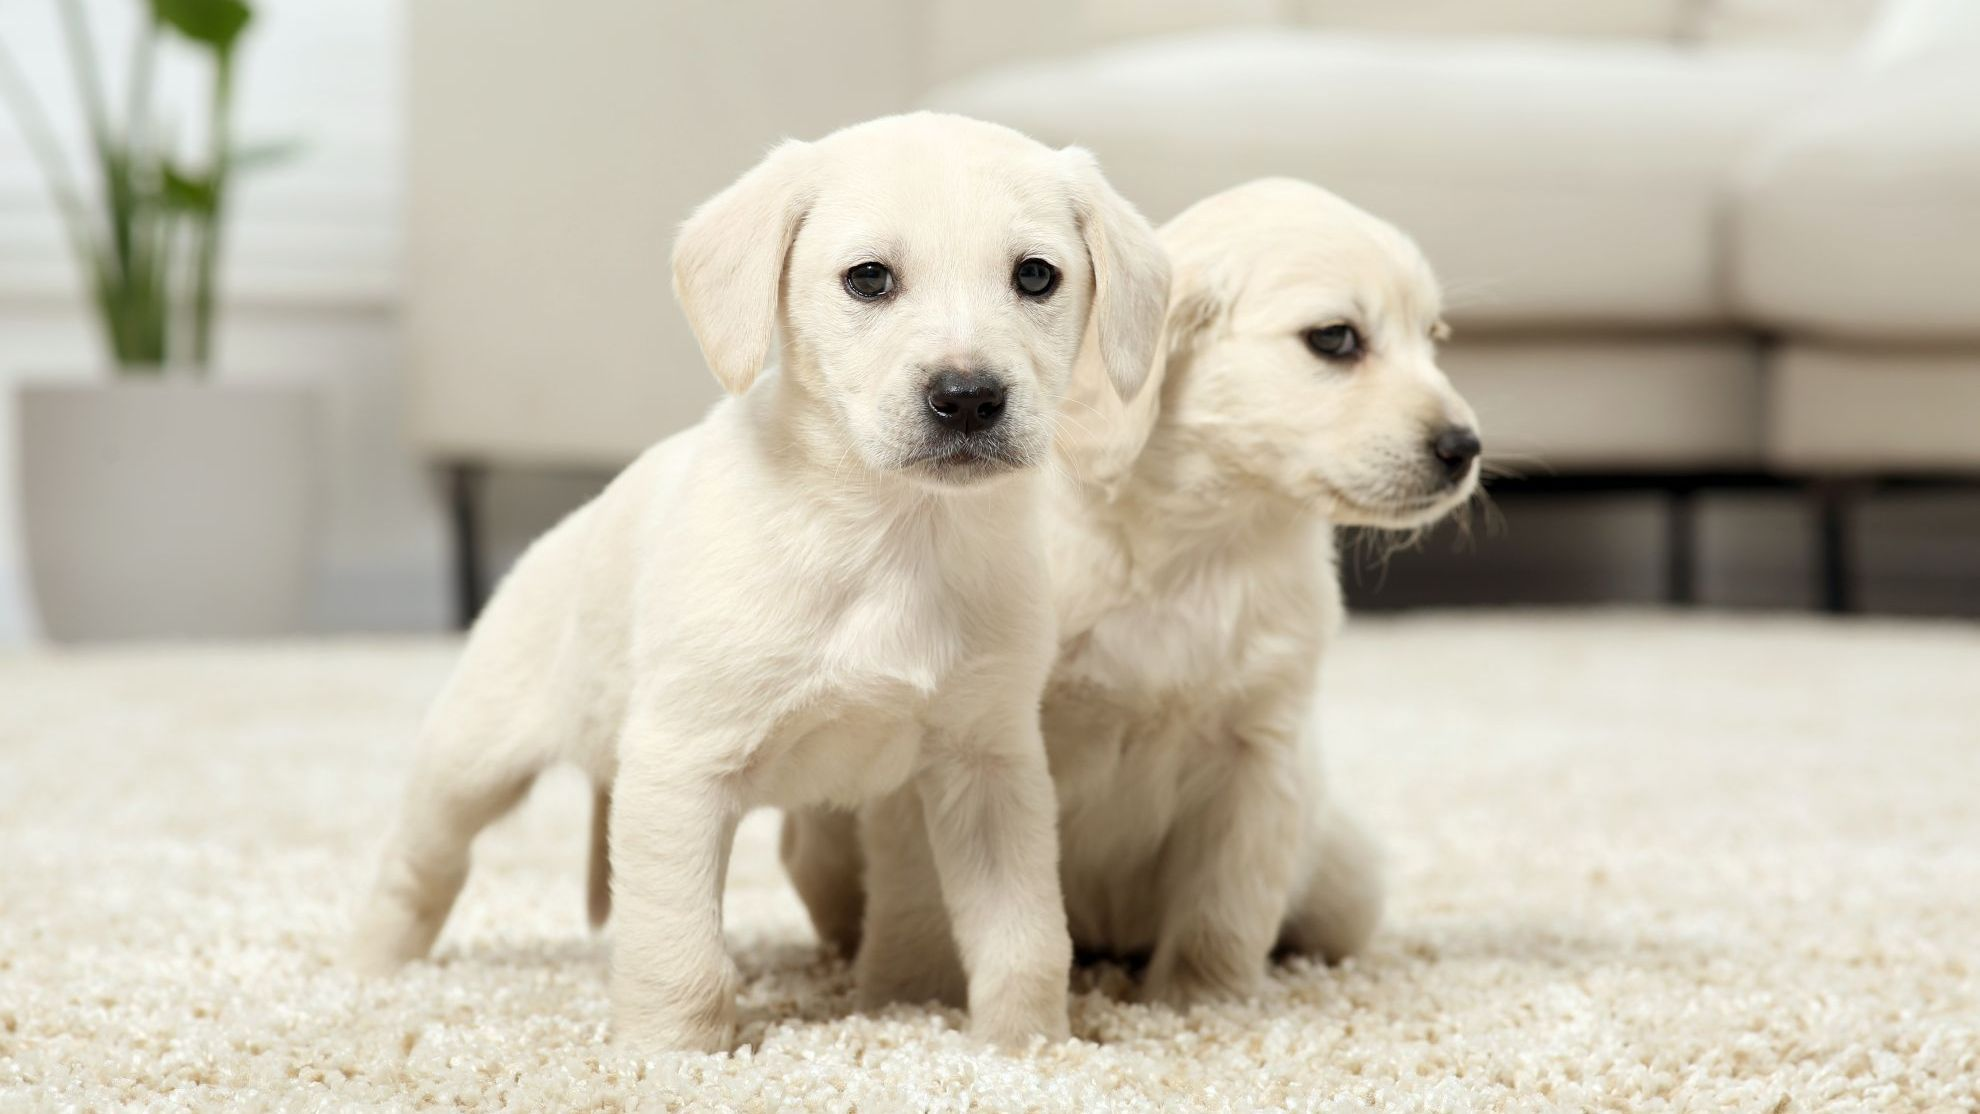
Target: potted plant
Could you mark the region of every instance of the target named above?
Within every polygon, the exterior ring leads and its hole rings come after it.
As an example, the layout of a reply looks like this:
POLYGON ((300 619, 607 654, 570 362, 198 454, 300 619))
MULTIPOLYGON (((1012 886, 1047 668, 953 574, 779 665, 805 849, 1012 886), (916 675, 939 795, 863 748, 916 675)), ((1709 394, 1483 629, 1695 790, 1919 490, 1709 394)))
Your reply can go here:
POLYGON ((40 104, 0 45, 0 92, 43 170, 83 276, 111 365, 103 374, 23 381, 16 397, 23 521, 30 578, 45 633, 56 639, 261 635, 296 630, 302 622, 308 582, 315 451, 314 397, 304 384, 230 379, 213 375, 222 238, 235 174, 281 152, 237 146, 232 133, 235 58, 253 12, 243 0, 139 0, 147 17, 133 48, 123 119, 114 120, 79 0, 55 0, 87 121, 97 189, 91 197, 71 172, 40 104), (203 160, 183 163, 161 134, 151 106, 153 58, 168 36, 190 44, 210 70, 203 160))

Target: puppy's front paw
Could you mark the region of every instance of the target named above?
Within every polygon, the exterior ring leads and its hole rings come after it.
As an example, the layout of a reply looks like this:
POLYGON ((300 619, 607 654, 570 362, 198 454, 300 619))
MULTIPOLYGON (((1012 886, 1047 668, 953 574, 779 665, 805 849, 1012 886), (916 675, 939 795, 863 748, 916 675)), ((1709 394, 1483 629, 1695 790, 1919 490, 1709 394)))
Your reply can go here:
POLYGON ((733 1051, 738 1040, 737 993, 741 979, 731 962, 719 974, 712 972, 705 978, 659 986, 622 982, 614 986, 614 1007, 610 1037, 613 1043, 637 1054, 648 1055, 674 1051, 688 1051, 716 1053, 733 1051))
POLYGON ((1263 959, 1250 963, 1206 963, 1197 958, 1177 955, 1165 962, 1161 956, 1151 965, 1140 996, 1143 1002, 1166 1005, 1179 1010, 1198 1004, 1244 1000, 1256 995, 1262 980, 1263 959))
POLYGON ((969 1030, 971 1036, 1009 1054, 1020 1054, 1031 1050, 1041 1038, 1047 1045, 1071 1039, 1066 984, 1060 981, 1054 985, 1045 983, 1020 991, 1009 988, 996 995, 983 995, 971 1003, 969 1030))
POLYGON ((1020 1022, 972 1018, 968 1031, 971 1037, 1009 1055, 1022 1055, 1033 1051, 1041 1042, 1046 1045, 1060 1043, 1070 1039, 1070 1026, 1063 1013, 1055 1019, 1043 1018, 1020 1022))
POLYGON ((364 975, 383 976, 428 954, 443 925, 439 917, 423 914, 389 898, 374 897, 360 917, 347 948, 346 957, 350 966, 364 975))
POLYGON ((738 1035, 733 1002, 720 1015, 694 1018, 663 1016, 655 1011, 618 1011, 611 1029, 612 1043, 636 1054, 649 1056, 669 1052, 725 1053, 735 1050, 738 1035))

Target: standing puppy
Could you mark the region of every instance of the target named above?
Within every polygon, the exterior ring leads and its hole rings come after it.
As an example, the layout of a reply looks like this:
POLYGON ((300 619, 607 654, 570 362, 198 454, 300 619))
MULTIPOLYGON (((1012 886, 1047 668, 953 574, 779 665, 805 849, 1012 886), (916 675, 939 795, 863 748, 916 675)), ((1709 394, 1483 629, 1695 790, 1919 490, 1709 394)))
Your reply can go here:
POLYGON ((472 836, 514 803, 546 765, 570 761, 589 773, 607 809, 616 929, 611 984, 615 1035, 638 1048, 728 1049, 734 1041, 736 971, 723 946, 720 898, 737 818, 753 806, 853 805, 880 797, 925 817, 931 855, 967 973, 973 1032, 1003 1046, 1065 1036, 1069 946, 1057 877, 1053 798, 1036 712, 1054 646, 1036 467, 1050 452, 1056 410, 1090 316, 1108 377, 1124 398, 1141 385, 1158 337, 1168 271, 1148 225, 1107 186, 1084 151, 1053 151, 1003 127, 923 113, 859 124, 814 143, 787 143, 686 222, 674 253, 676 290, 715 375, 732 394, 699 425, 659 444, 532 547, 497 591, 425 727, 412 785, 354 943, 360 962, 381 969, 426 954, 464 880, 472 836), (781 370, 761 375, 775 344, 781 370))
MULTIPOLYGON (((1480 445, 1472 412, 1435 364, 1441 307, 1438 286, 1415 246, 1397 230, 1313 185, 1269 179, 1227 191, 1195 205, 1161 230, 1174 272, 1166 365, 1140 398, 1123 405, 1081 375, 1072 397, 1091 408, 1061 441, 1073 475, 1056 486, 1050 532, 1060 648, 1042 714, 1060 806, 1063 887, 1074 941, 1085 951, 1149 957, 1145 996, 1175 1004, 1251 993, 1276 945, 1336 959, 1361 947, 1380 916, 1380 887, 1370 846, 1323 792, 1309 718, 1320 655, 1343 618, 1331 530, 1336 524, 1406 529, 1433 523, 1472 494, 1480 445)), ((787 819, 784 857, 822 935, 858 952, 867 997, 960 999, 962 981, 940 908, 926 899, 905 906, 872 886, 861 931, 858 862, 830 852, 846 844, 847 818, 816 812, 787 819)), ((870 872, 933 869, 906 811, 877 809, 867 813, 870 872)))

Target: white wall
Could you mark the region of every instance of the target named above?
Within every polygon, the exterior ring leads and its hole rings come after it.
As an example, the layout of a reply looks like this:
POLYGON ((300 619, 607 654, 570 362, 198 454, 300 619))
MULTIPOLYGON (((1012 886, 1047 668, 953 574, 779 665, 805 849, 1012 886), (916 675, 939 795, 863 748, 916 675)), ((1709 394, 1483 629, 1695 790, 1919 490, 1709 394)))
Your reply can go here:
MULTIPOLYGON (((296 158, 241 178, 227 246, 231 290, 248 302, 382 300, 397 293, 403 156, 403 14, 398 0, 257 0, 258 15, 244 42, 236 82, 235 137, 245 143, 291 139, 300 145, 296 158)), ((50 208, 41 172, 8 112, 0 111, 0 298, 65 296, 74 289, 66 242, 50 208)), ((70 61, 55 15, 59 0, 0 2, 0 43, 25 75, 78 169, 84 168, 85 132, 70 61)), ((155 104, 180 158, 197 168, 205 151, 204 60, 170 45, 157 59, 155 104)), ((83 0, 115 117, 123 116, 123 81, 140 4, 134 0, 83 0)))
MULTIPOLYGON (((399 256, 403 161, 402 13, 398 0, 260 0, 238 74, 238 133, 246 140, 294 138, 303 145, 299 157, 283 167, 243 180, 227 249, 220 363, 227 376, 307 375, 321 384, 324 403, 325 537, 313 609, 320 629, 428 628, 445 622, 442 538, 434 493, 404 440, 400 381, 399 256)), ((0 387, 10 410, 0 440, 0 644, 20 642, 33 632, 18 535, 11 382, 25 376, 100 374, 107 364, 94 321, 82 306, 72 265, 39 173, 9 115, 0 115, 0 387)), ((0 3, 0 44, 23 70, 80 169, 84 137, 53 2, 0 3)), ((185 121, 182 149, 197 164, 201 70, 183 53, 160 58, 158 98, 172 120, 185 121)), ((124 0, 84 2, 108 75, 121 78, 138 4, 124 0)))

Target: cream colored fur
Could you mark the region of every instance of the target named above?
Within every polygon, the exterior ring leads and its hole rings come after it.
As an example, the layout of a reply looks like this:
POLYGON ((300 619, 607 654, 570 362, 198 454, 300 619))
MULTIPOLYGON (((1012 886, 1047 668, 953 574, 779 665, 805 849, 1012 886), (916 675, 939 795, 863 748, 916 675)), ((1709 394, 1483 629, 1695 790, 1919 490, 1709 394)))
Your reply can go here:
POLYGON ((1105 184, 1084 151, 1052 151, 1007 129, 961 118, 924 114, 880 120, 779 149, 685 223, 674 256, 677 292, 715 374, 732 393, 699 425, 656 446, 527 552, 490 602, 424 729, 412 784, 354 941, 359 962, 386 969, 429 951, 466 876, 470 840, 552 763, 575 763, 598 787, 595 838, 611 847, 593 863, 593 917, 617 909, 611 982, 614 1036, 636 1048, 726 1049, 735 1041, 736 972, 723 946, 720 899, 736 822, 747 809, 871 802, 924 822, 938 880, 872 871, 867 883, 881 905, 898 885, 925 886, 956 926, 975 1034, 1008 1047, 1066 1035, 1069 946, 1057 876, 1052 793, 1036 711, 1054 647, 1035 467, 1048 457, 1057 408, 1088 324, 1108 345, 1098 356, 1118 392, 1131 397, 1154 356, 1168 272, 1149 226, 1105 184), (990 370, 1008 386, 1005 415, 974 455, 959 456, 929 415, 928 385, 936 371, 990 370), (1031 255, 1049 260, 1064 276, 1051 298, 1016 297, 1012 266, 1031 255), (847 269, 877 260, 898 277, 894 296, 863 303, 846 288, 847 269), (762 373, 774 345, 782 371, 762 373))
MULTIPOLYGON (((1435 363, 1441 296, 1428 265, 1402 233, 1313 185, 1267 179, 1203 200, 1161 230, 1174 270, 1165 365, 1140 399, 1118 401, 1090 373, 1076 378, 1072 396, 1085 404, 1059 444, 1070 471, 1056 487, 1048 528, 1060 650, 1042 710, 1061 819, 1062 883, 1075 944, 1095 952, 1148 956, 1145 996, 1174 1004, 1250 994, 1275 946, 1336 958, 1360 948, 1378 921, 1382 894, 1373 849, 1324 784, 1309 717, 1322 650, 1342 620, 1332 537, 1335 524, 1407 529, 1433 522, 1466 500, 1476 485, 1476 463, 1453 480, 1430 451, 1438 432, 1476 421, 1435 363), (1366 342, 1361 360, 1329 363, 1307 347, 1306 329, 1351 323, 1366 342)), ((933 885, 871 891, 863 910, 848 815, 817 811, 787 818, 783 856, 822 936, 857 952, 864 993, 873 998, 959 999, 963 986, 933 885)), ((883 807, 864 812, 870 877, 930 872, 923 843, 906 837, 912 814, 883 807)))

